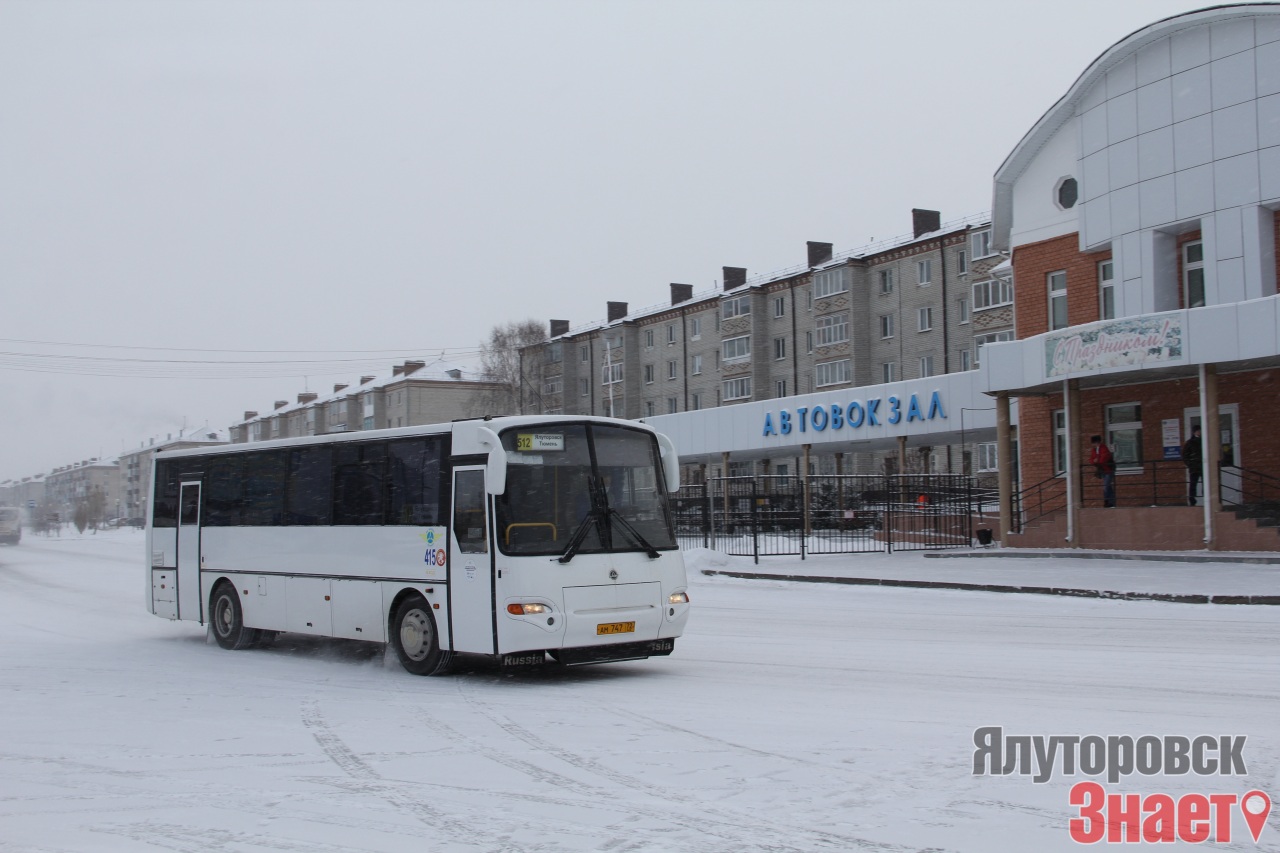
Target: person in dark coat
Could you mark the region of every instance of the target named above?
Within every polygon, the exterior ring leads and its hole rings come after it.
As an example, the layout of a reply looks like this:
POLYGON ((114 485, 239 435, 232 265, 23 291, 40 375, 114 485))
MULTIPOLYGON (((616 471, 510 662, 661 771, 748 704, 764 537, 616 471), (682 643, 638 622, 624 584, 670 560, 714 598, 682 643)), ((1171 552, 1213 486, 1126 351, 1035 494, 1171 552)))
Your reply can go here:
POLYGON ((1194 507, 1197 503, 1197 488, 1201 480, 1203 469, 1203 446, 1200 427, 1196 426, 1192 428, 1191 436, 1182 447, 1182 458, 1188 470, 1188 505, 1194 507))
POLYGON ((1091 439, 1091 450, 1089 461, 1095 468, 1095 476, 1102 480, 1103 490, 1103 507, 1115 507, 1115 474, 1116 466, 1112 452, 1102 440, 1101 435, 1094 435, 1091 439))

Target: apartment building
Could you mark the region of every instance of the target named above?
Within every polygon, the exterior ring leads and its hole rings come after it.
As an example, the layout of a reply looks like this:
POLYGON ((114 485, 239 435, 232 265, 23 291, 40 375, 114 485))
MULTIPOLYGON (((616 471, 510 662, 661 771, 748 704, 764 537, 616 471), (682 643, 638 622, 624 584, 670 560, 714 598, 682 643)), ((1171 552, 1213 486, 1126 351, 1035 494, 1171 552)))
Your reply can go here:
MULTIPOLYGON (((551 320, 548 340, 522 352, 522 371, 530 391, 522 400, 522 413, 611 415, 636 419, 973 370, 980 362, 985 344, 1013 338, 1013 294, 1010 265, 993 247, 989 218, 983 215, 943 225, 937 211, 913 210, 912 234, 838 253, 830 242, 807 242, 804 264, 753 278, 744 267, 722 267, 721 288, 696 294, 689 284, 671 283, 669 303, 630 313, 626 302, 608 302, 606 321, 571 330, 568 320, 551 320)), ((995 470, 995 448, 938 448, 912 458, 929 472, 995 470)), ((897 468, 898 456, 890 452, 850 454, 828 453, 809 458, 814 473, 876 473, 897 468)), ((736 464, 732 473, 797 473, 799 460, 783 458, 736 464)))
POLYGON ((154 454, 162 450, 177 450, 197 447, 218 445, 228 443, 225 434, 204 427, 194 430, 183 430, 176 434, 169 434, 162 441, 154 438, 134 449, 123 452, 118 461, 118 481, 117 491, 120 497, 119 517, 129 519, 145 519, 148 513, 151 476, 154 454))
POLYGON ((231 442, 236 443, 283 438, 441 423, 482 413, 487 395, 494 390, 496 384, 466 374, 462 369, 442 362, 428 363, 424 360, 408 360, 393 366, 390 374, 382 377, 363 375, 357 384, 337 383, 330 394, 322 396, 314 392, 300 393, 293 404, 286 400, 276 401, 272 411, 261 415, 256 411, 245 411, 242 421, 230 427, 231 442))
MULTIPOLYGON (((43 505, 45 501, 46 489, 44 473, 32 476, 0 482, 0 506, 17 507, 22 508, 26 512, 43 505)), ((31 518, 26 514, 25 518, 31 518)))
POLYGON ((90 459, 56 468, 45 477, 45 505, 48 510, 59 514, 60 519, 65 522, 72 519, 77 505, 92 504, 99 507, 102 519, 118 516, 121 509, 119 468, 116 460, 90 459))
POLYGON ((1095 60, 1010 153, 994 177, 994 244, 1012 252, 1017 341, 994 345, 983 365, 986 392, 993 394, 1006 424, 1010 399, 1019 399, 1018 444, 1000 442, 1002 466, 1020 460, 1024 486, 1062 499, 1010 544, 1179 549, 1277 550, 1276 533, 1234 513, 1275 498, 1271 483, 1280 483, 1280 438, 1272 428, 1280 406, 1275 377, 1280 364, 1280 314, 1276 249, 1280 204, 1280 6, 1242 3, 1172 16, 1131 33, 1095 60), (1088 465, 1092 435, 1110 447, 1118 465, 1109 497, 1088 465), (1182 458, 1182 445, 1203 420, 1203 462, 1191 471, 1182 458))

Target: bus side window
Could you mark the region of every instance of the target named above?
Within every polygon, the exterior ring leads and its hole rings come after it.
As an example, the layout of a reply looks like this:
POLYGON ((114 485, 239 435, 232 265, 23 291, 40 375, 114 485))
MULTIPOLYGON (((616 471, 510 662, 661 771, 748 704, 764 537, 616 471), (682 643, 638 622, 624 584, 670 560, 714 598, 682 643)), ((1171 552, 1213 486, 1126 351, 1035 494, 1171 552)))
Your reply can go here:
POLYGON ((461 471, 456 474, 455 481, 453 528, 460 550, 464 553, 487 553, 485 506, 484 471, 461 471))

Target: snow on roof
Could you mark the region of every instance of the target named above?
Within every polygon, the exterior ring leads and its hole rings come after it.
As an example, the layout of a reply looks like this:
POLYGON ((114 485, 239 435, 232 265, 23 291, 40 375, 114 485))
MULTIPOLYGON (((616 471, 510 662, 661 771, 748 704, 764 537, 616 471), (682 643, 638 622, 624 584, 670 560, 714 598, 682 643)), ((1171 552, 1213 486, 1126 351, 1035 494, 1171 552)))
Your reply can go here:
POLYGON ((615 321, 592 321, 572 328, 566 333, 549 338, 548 343, 594 331, 599 331, 667 312, 704 300, 737 295, 755 288, 806 273, 838 266, 850 260, 859 260, 919 242, 923 242, 964 229, 988 225, 991 221, 991 212, 982 212, 943 224, 938 230, 919 235, 906 234, 834 254, 831 260, 814 267, 803 264, 747 278, 744 284, 727 291, 714 289, 694 294, 691 298, 676 305, 660 304, 633 311, 615 321))
POLYGON ((365 383, 347 383, 340 389, 327 394, 317 394, 316 399, 305 402, 293 402, 279 408, 259 413, 256 417, 235 422, 236 426, 264 421, 272 417, 290 413, 328 403, 407 380, 416 381, 427 380, 441 382, 469 382, 483 381, 478 371, 466 369, 444 360, 443 355, 429 362, 424 358, 406 359, 406 363, 421 362, 425 365, 410 372, 394 373, 395 368, 402 368, 404 364, 394 365, 392 373, 377 377, 365 383))

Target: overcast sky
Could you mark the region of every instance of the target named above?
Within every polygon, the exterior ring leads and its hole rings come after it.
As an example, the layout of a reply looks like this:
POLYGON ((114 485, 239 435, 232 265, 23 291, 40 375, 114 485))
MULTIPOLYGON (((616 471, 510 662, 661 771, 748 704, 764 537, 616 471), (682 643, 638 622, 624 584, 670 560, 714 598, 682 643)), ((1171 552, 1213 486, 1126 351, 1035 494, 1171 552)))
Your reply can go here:
POLYGON ((941 210, 944 222, 990 209, 992 172, 1032 124, 1106 47, 1149 22, 1206 5, 1158 0, 907 2, 369 2, 0 2, 0 480, 28 476, 93 456, 109 457, 185 425, 225 429, 247 410, 379 371, 405 357, 446 357, 463 367, 495 322, 567 318, 575 326, 604 317, 606 300, 627 301, 633 310, 667 301, 670 281, 712 288, 726 265, 763 273, 804 262, 805 240, 833 241, 839 251, 908 232, 912 206, 941 210), (196 363, 229 360, 269 362, 248 367, 196 363))

